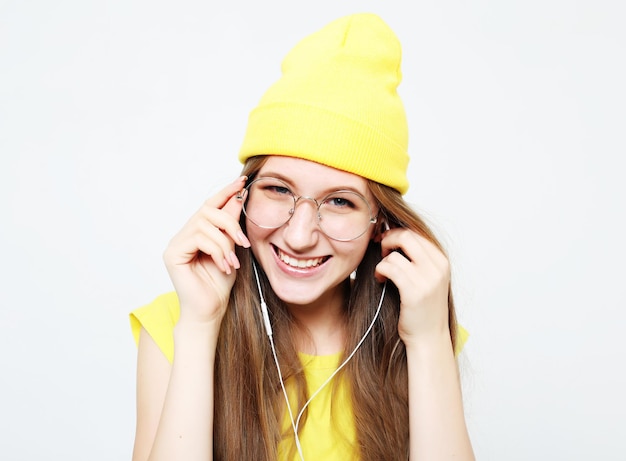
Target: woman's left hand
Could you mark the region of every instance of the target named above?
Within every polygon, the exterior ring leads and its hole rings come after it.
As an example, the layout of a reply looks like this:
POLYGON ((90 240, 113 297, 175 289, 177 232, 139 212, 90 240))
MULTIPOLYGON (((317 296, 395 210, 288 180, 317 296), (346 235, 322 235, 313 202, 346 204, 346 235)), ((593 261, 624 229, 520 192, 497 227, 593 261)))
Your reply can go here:
POLYGON ((416 232, 403 228, 395 228, 387 231, 382 235, 381 244, 383 258, 376 268, 376 276, 379 281, 389 279, 395 284, 399 291, 401 302, 401 308, 398 327, 399 334, 405 345, 415 344, 434 335, 448 334, 448 298, 450 282, 450 265, 446 256, 433 244, 416 232))

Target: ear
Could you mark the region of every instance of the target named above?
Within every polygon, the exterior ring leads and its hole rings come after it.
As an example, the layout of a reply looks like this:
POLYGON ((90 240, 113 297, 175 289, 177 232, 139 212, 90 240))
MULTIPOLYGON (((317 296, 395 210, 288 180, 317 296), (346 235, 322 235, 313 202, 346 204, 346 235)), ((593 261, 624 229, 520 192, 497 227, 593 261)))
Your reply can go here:
POLYGON ((379 215, 379 216, 375 225, 374 231, 372 235, 371 239, 376 242, 380 242, 383 233, 390 229, 387 219, 384 215, 379 215))

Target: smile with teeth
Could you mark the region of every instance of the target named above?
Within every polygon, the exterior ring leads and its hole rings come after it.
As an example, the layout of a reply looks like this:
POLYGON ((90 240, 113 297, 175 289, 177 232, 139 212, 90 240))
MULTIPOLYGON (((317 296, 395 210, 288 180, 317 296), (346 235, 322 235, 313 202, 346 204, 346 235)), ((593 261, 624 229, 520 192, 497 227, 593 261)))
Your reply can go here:
POLYGON ((324 257, 320 257, 304 259, 299 259, 288 255, 282 252, 279 248, 275 247, 276 253, 281 261, 290 266, 296 268, 308 268, 318 266, 324 262, 329 258, 328 256, 324 257))

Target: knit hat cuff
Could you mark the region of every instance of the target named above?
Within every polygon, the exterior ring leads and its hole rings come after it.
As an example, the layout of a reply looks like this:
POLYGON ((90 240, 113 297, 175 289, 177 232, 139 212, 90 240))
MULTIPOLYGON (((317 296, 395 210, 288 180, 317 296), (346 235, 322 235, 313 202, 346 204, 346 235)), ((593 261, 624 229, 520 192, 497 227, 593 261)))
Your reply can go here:
POLYGON ((391 187, 403 194, 408 190, 406 171, 409 160, 407 152, 391 139, 372 127, 338 113, 314 106, 298 103, 289 102, 259 106, 250 113, 247 130, 238 158, 242 163, 252 156, 261 155, 278 155, 301 158, 353 173, 391 187))

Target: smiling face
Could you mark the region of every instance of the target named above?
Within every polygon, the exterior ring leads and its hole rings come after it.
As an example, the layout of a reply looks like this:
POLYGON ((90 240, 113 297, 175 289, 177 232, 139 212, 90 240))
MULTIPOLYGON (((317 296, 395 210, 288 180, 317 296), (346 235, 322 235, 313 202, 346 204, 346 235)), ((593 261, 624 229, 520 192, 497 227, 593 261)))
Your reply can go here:
POLYGON ((360 263, 376 226, 370 225, 366 232, 354 240, 346 241, 333 240, 324 234, 317 223, 317 206, 313 200, 303 199, 310 197, 318 200, 337 190, 352 190, 363 196, 372 208, 373 216, 377 213, 374 200, 367 186, 367 181, 362 177, 303 159, 278 156, 270 156, 258 172, 257 177, 272 177, 282 180, 293 194, 301 197, 290 220, 276 229, 261 228, 246 218, 247 233, 255 256, 264 270, 274 291, 287 305, 305 307, 326 306, 343 301, 341 284, 360 263))

